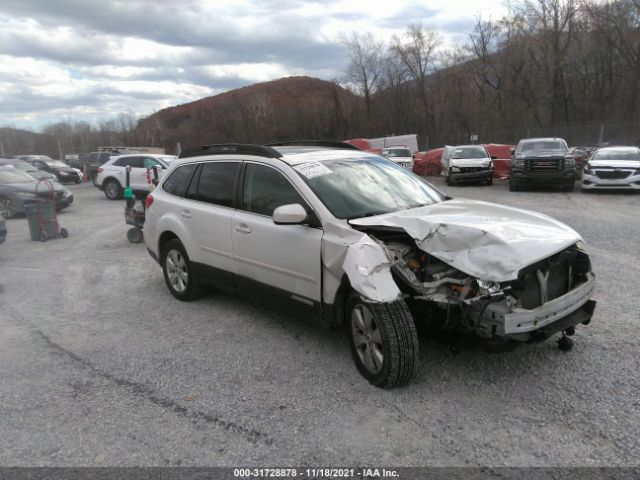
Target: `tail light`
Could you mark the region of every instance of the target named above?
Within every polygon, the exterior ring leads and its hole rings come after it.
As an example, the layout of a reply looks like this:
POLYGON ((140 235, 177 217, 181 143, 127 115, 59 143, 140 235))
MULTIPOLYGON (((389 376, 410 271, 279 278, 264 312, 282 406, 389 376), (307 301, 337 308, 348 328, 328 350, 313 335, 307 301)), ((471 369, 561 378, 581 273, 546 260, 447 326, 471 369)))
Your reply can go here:
POLYGON ((149 209, 149 208, 153 203, 153 196, 150 194, 148 194, 145 201, 145 209, 149 209))
POLYGON ((97 170, 97 173, 102 173, 104 169, 101 167, 100 166, 97 170))

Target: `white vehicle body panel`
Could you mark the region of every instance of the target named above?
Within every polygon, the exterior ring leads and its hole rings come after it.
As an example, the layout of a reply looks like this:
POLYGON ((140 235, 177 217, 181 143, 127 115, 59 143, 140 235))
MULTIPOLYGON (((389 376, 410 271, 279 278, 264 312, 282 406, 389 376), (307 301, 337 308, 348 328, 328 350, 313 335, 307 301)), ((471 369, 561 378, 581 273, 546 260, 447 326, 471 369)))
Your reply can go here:
POLYGON ((270 217, 236 209, 232 222, 233 260, 236 274, 256 281, 271 286, 290 292, 295 300, 302 301, 309 299, 317 302, 321 301, 321 268, 320 253, 323 230, 303 225, 276 225, 270 217))

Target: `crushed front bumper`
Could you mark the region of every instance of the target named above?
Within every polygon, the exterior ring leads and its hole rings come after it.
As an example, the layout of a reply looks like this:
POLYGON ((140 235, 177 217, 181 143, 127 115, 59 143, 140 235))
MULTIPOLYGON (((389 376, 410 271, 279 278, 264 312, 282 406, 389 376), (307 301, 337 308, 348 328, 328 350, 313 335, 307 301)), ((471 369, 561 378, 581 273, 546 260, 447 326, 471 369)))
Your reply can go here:
POLYGON ((595 287, 595 275, 590 271, 587 275, 587 280, 569 292, 534 309, 508 308, 504 301, 493 303, 483 307, 477 305, 471 308, 468 313, 475 321, 478 333, 484 336, 491 336, 496 335, 524 341, 528 340, 535 336, 547 337, 552 334, 566 329, 580 323, 588 323, 595 307, 595 301, 590 300, 595 287))
POLYGON ((636 175, 629 175, 628 177, 620 179, 603 179, 595 175, 588 174, 583 172, 582 182, 581 186, 583 190, 596 190, 600 189, 604 190, 608 189, 631 190, 640 190, 640 174, 636 175))
POLYGON ((483 180, 487 180, 493 178, 494 169, 487 169, 483 170, 479 170, 465 173, 450 172, 450 181, 453 183, 470 182, 483 180))

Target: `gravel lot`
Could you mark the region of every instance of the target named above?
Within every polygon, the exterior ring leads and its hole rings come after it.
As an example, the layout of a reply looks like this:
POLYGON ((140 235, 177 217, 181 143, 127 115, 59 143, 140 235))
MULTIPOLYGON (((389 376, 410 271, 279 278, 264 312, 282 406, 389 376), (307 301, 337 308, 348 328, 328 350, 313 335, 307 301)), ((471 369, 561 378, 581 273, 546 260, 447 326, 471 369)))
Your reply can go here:
POLYGON ((102 193, 88 185, 72 186, 76 203, 58 217, 71 238, 43 243, 30 241, 25 219, 8 220, 9 237, 0 252, 0 465, 40 466, 133 465, 315 466, 364 465, 539 466, 640 465, 640 364, 638 326, 640 274, 640 195, 539 192, 509 193, 504 181, 489 187, 447 187, 435 182, 451 195, 498 202, 548 213, 574 227, 588 242, 598 283, 596 298, 599 303, 591 325, 577 329, 574 351, 562 353, 553 340, 497 354, 471 347, 454 354, 447 345, 421 336, 421 369, 415 382, 407 388, 385 391, 370 386, 355 370, 344 333, 282 311, 251 304, 233 296, 215 292, 189 305, 173 299, 165 287, 160 268, 147 256, 144 246, 127 243, 122 203, 107 201, 102 193))

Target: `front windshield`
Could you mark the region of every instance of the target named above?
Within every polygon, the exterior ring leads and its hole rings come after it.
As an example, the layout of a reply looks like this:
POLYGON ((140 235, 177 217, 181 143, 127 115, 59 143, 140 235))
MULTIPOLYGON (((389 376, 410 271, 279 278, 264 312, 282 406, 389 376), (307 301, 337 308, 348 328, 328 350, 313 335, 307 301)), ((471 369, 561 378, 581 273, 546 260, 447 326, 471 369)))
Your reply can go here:
POLYGON ((294 167, 309 186, 335 217, 342 219, 351 219, 408 209, 440 202, 445 199, 442 195, 422 179, 393 162, 376 156, 361 158, 329 160, 321 162, 304 164, 294 167))
POLYGON ((38 170, 30 164, 26 162, 17 162, 12 164, 14 167, 25 172, 38 172, 38 170))
POLYGON ((384 150, 383 152, 383 156, 387 158, 402 157, 411 157, 411 153, 409 149, 391 149, 389 150, 384 150))
POLYGON ((13 167, 0 167, 0 185, 18 183, 33 182, 37 181, 34 178, 20 170, 13 167))
POLYGON ((518 152, 540 151, 566 151, 567 147, 565 146, 564 142, 556 140, 541 140, 539 141, 533 141, 521 142, 518 148, 518 152))
POLYGON ((68 167, 68 165, 63 162, 59 160, 48 160, 45 162, 48 166, 53 167, 68 167))
POLYGON ((621 150, 601 150, 595 153, 593 160, 632 161, 640 161, 640 150, 633 148, 635 149, 621 150))
POLYGON ((482 147, 456 147, 453 152, 452 159, 477 159, 488 158, 486 150, 482 147))

